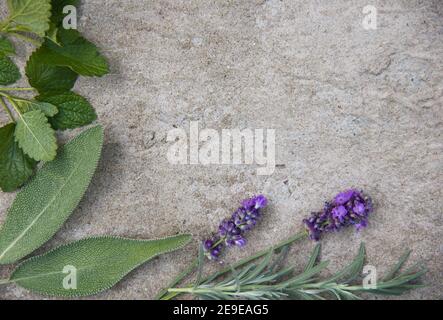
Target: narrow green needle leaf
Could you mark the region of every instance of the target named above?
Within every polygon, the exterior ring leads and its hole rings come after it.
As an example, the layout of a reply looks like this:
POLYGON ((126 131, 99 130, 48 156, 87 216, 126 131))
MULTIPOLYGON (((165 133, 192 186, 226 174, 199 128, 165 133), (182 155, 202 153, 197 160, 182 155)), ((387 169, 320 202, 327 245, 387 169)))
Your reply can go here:
POLYGON ((392 268, 383 279, 383 281, 386 281, 391 280, 402 267, 404 264, 408 259, 412 251, 411 250, 407 250, 400 258, 398 262, 392 268))

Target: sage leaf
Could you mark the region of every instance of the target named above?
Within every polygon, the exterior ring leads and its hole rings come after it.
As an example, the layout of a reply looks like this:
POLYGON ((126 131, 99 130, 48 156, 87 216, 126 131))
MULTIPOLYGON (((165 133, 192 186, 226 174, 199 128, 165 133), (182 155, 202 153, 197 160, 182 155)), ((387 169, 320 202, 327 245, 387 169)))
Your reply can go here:
POLYGON ((191 239, 191 235, 184 234, 162 239, 148 240, 137 240, 106 236, 83 239, 57 248, 40 256, 30 258, 18 266, 11 275, 10 281, 29 290, 42 294, 67 297, 93 295, 110 288, 117 283, 132 270, 156 256, 176 250, 187 244, 191 239))
POLYGON ((103 76, 109 72, 109 68, 106 60, 99 52, 96 46, 81 36, 77 30, 66 30, 61 27, 58 31, 58 36, 57 38, 61 45, 55 43, 49 39, 45 39, 44 43, 37 51, 43 63, 56 66, 63 66, 68 67, 78 74, 86 76, 103 76))
POLYGON ((70 68, 51 65, 44 63, 39 50, 36 50, 30 57, 26 64, 25 71, 29 82, 32 87, 38 90, 39 93, 57 93, 69 91, 73 88, 78 77, 78 74, 71 70, 70 68))
POLYGON ((61 148, 55 160, 45 164, 19 193, 7 213, 5 222, 0 231, 0 264, 13 263, 27 255, 39 247, 51 238, 62 225, 76 207, 83 196, 94 174, 100 156, 103 140, 103 130, 101 126, 96 126, 85 131, 61 148))
POLYGON ((22 114, 20 113, 15 132, 15 138, 19 145, 27 155, 38 161, 50 161, 54 159, 56 155, 57 146, 55 132, 51 127, 44 113, 40 110, 34 110, 22 114))
POLYGON ((44 36, 49 27, 49 19, 51 15, 51 7, 50 0, 8 0, 8 4, 10 15, 8 19, 8 26, 6 31, 17 31, 32 32, 40 36, 44 36))
POLYGON ((97 119, 96 112, 89 102, 83 97, 72 92, 66 92, 61 94, 51 95, 42 95, 35 98, 43 103, 48 103, 57 106, 59 112, 53 117, 49 119, 49 121, 54 129, 60 130, 71 129, 87 125, 91 123, 97 119))
POLYGON ((15 49, 11 42, 5 37, 1 36, 0 37, 0 56, 6 56, 15 54, 15 49))
POLYGON ((43 112, 47 117, 52 117, 58 113, 58 111, 57 107, 49 103, 45 102, 35 101, 17 97, 8 97, 13 100, 23 114, 30 111, 39 110, 43 112))
POLYGON ((17 143, 14 139, 15 123, 10 123, 0 129, 0 188, 5 192, 11 192, 15 190, 28 180, 32 174, 36 165, 36 161, 27 156, 19 147, 17 143))
POLYGON ((9 57, 5 56, 0 56, 0 85, 9 85, 14 83, 19 80, 21 76, 20 72, 18 68, 15 64, 9 57))

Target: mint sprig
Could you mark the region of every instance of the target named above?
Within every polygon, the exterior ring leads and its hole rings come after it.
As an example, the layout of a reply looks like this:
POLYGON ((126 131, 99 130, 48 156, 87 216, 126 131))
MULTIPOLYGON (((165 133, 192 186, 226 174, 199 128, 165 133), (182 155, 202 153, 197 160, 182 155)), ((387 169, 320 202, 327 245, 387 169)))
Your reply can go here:
POLYGON ((88 76, 103 76, 109 72, 108 64, 95 45, 86 39, 77 30, 65 30, 61 25, 64 17, 63 8, 67 5, 78 5, 78 0, 7 0, 9 15, 0 25, 0 85, 11 85, 21 78, 20 70, 11 58, 15 53, 15 48, 9 38, 13 37, 33 44, 37 47, 28 60, 24 70, 31 88, 0 87, 0 106, 9 117, 11 126, 1 128, 10 135, 13 127, 13 145, 10 139, 0 139, 0 149, 11 151, 3 153, 0 163, 0 188, 6 192, 13 191, 27 181, 32 174, 36 161, 51 161, 55 158, 57 149, 56 130, 63 130, 81 127, 89 124, 96 120, 97 116, 94 109, 85 98, 71 91, 79 75, 88 76), (32 99, 19 96, 21 92, 29 92, 39 94, 32 99), (23 161, 17 161, 17 157, 23 161))

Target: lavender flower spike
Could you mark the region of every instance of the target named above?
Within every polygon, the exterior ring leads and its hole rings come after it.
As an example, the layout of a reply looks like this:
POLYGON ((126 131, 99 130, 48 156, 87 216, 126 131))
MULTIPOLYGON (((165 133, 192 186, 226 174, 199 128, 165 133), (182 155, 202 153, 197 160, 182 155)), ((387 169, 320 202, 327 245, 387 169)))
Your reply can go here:
POLYGON ((267 206, 267 201, 266 197, 262 195, 258 195, 249 199, 245 199, 242 203, 242 206, 237 209, 232 215, 230 219, 225 219, 220 223, 218 233, 203 242, 203 248, 206 256, 211 260, 217 260, 221 254, 224 247, 229 247, 236 246, 241 247, 245 246, 247 242, 244 236, 245 233, 253 228, 261 217, 261 209, 267 206))
POLYGON ((347 226, 354 225, 358 231, 367 226, 368 215, 371 214, 373 210, 371 198, 363 194, 363 192, 355 189, 351 189, 340 193, 335 197, 333 201, 326 203, 322 211, 312 213, 311 216, 303 221, 311 239, 317 241, 320 239, 322 234, 327 232, 338 231, 347 226))

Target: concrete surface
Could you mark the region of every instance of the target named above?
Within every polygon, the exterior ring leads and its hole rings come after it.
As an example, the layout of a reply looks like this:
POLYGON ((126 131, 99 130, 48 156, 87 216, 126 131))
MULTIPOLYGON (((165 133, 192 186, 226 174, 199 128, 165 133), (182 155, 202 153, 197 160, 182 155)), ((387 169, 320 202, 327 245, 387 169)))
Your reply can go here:
MULTIPOLYGON (((62 243, 92 235, 107 234, 144 238, 159 237, 180 232, 192 232, 196 242, 180 252, 163 256, 137 269, 111 290, 94 297, 104 299, 150 299, 192 260, 197 242, 217 228, 218 222, 236 208, 240 200, 255 193, 265 193, 272 202, 259 226, 249 236, 249 244, 244 250, 232 249, 225 259, 229 262, 273 244, 299 230, 304 216, 317 209, 337 192, 351 186, 363 188, 376 202, 376 211, 368 228, 358 235, 351 230, 324 238, 323 257, 331 260, 330 272, 352 259, 361 241, 366 241, 370 263, 381 273, 407 248, 414 249, 410 262, 424 260, 430 269, 424 281, 430 286, 405 295, 409 299, 443 299, 442 139, 443 97, 443 2, 438 0, 420 1, 292 1, 286 0, 196 1, 84 0, 80 12, 80 30, 101 48, 112 66, 112 73, 104 78, 81 78, 75 89, 93 103, 106 130, 106 142, 100 167, 86 196, 67 223, 40 252, 62 243), (168 147, 165 134, 174 127, 187 128, 191 120, 199 120, 201 128, 276 128, 277 166, 272 176, 256 176, 256 166, 190 165, 170 165, 166 158, 168 147), (378 30, 364 30, 362 8, 370 3, 378 9, 378 30)), ((0 288, 0 299, 34 299, 42 297, 12 285, 0 288)), ((292 249, 291 260, 301 267, 314 244, 304 240, 292 249)), ((0 221, 3 217, 15 194, 0 194, 0 221)), ((19 56, 16 60, 22 67, 32 47, 17 42, 19 56)), ((61 135, 61 141, 76 134, 77 130, 61 135)), ((0 273, 5 277, 12 268, 2 266, 0 273)))

